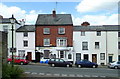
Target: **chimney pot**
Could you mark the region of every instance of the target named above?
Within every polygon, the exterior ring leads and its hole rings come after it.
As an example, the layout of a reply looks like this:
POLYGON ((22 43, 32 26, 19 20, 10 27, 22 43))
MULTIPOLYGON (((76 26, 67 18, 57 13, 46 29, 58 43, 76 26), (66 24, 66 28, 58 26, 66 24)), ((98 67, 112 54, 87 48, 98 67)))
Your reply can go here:
POLYGON ((53 17, 56 17, 56 12, 57 11, 53 10, 53 17))

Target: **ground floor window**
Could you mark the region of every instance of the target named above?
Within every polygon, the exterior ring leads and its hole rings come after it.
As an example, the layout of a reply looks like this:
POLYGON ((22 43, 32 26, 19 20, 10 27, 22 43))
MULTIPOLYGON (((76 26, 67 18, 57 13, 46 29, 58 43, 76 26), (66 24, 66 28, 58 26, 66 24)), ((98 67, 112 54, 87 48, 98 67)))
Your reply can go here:
POLYGON ((100 60, 105 60, 105 53, 100 53, 100 60))
POLYGON ((72 59, 72 55, 70 54, 68 54, 68 59, 72 59))
POLYGON ((18 56, 25 56, 25 50, 18 50, 18 56))
POLYGON ((64 51, 60 51, 60 58, 64 58, 64 51))

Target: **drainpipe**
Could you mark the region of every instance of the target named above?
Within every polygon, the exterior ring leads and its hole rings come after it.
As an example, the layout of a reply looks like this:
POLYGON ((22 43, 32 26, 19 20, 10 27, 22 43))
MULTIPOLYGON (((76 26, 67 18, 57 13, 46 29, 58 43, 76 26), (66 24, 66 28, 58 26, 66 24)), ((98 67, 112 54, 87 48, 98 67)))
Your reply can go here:
POLYGON ((108 64, 107 61, 108 58, 107 57, 108 56, 107 53, 107 30, 106 32, 106 66, 108 64))

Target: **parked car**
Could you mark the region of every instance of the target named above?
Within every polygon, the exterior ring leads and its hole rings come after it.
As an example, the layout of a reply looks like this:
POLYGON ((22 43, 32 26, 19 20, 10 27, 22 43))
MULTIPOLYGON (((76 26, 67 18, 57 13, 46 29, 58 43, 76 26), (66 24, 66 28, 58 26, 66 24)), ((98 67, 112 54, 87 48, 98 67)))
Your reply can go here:
POLYGON ((48 63, 50 66, 55 67, 53 66, 64 67, 72 67, 72 63, 67 61, 62 60, 64 59, 54 58, 56 59, 50 59, 48 63))
POLYGON ((88 67, 97 68, 98 66, 98 64, 96 63, 91 62, 87 60, 79 60, 75 62, 75 65, 80 68, 83 67, 88 67))
POLYGON ((48 64, 49 58, 43 58, 43 56, 40 60, 40 63, 44 63, 48 64))
POLYGON ((120 68, 120 61, 115 61, 111 63, 108 65, 108 68, 112 68, 116 69, 120 68))
MULTIPOLYGON (((13 62, 17 64, 23 65, 24 64, 28 64, 29 62, 29 61, 25 59, 27 58, 20 56, 13 56, 14 59, 13 62)), ((8 64, 11 64, 12 63, 12 56, 9 56, 7 60, 8 64)))

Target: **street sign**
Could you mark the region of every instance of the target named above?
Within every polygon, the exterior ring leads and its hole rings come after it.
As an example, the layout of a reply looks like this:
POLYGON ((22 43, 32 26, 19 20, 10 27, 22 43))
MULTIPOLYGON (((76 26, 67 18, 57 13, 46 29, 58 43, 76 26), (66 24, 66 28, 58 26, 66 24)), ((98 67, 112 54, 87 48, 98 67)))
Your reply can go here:
POLYGON ((10 48, 10 52, 16 52, 16 48, 10 48))

